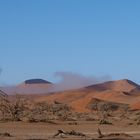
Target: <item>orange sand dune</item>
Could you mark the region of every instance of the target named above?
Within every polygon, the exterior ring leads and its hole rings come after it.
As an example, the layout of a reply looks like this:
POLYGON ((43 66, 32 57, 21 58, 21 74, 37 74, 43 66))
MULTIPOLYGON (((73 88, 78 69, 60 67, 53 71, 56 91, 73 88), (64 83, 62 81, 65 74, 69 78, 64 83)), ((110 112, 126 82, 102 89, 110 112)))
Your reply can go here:
POLYGON ((139 97, 139 101, 135 103, 130 105, 132 109, 140 109, 140 99, 139 97))
POLYGON ((140 87, 140 86, 133 82, 129 80, 125 79, 121 80, 115 81, 111 81, 95 85, 90 86, 87 88, 92 89, 94 89, 102 91, 106 90, 121 91, 129 92, 134 89, 138 87, 140 87))
MULTIPOLYGON (((75 90, 71 90, 67 91, 52 93, 48 94, 44 94, 32 95, 31 97, 35 102, 39 102, 46 101, 50 103, 57 101, 63 103, 65 103, 71 106, 78 112, 85 112, 89 111, 87 108, 87 106, 93 98, 96 98, 102 100, 109 101, 117 103, 121 103, 128 104, 132 107, 140 109, 140 86, 129 80, 128 80, 124 79, 126 80, 111 81, 99 84, 93 85, 83 88, 75 90)), ((26 84, 25 86, 24 84, 20 86, 25 90, 28 85, 26 84)), ((45 87, 46 89, 47 84, 46 83, 45 87)), ((49 87, 50 85, 50 84, 48 85, 49 87)), ((43 87, 40 88, 43 89, 43 87)), ((32 85, 33 86, 36 84, 32 85)))

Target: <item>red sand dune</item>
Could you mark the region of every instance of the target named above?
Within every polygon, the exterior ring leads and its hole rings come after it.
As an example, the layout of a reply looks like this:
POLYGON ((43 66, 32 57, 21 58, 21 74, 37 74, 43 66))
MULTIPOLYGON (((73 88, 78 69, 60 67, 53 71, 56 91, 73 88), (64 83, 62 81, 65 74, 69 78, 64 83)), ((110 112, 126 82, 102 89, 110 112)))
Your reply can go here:
MULTIPOLYGON (((87 108, 87 104, 92 100, 90 99, 97 98, 103 100, 110 101, 118 103, 123 103, 131 105, 129 106, 134 106, 135 103, 139 101, 140 101, 140 89, 139 85, 138 85, 133 82, 129 80, 120 80, 116 81, 111 81, 103 83, 90 86, 77 90, 73 90, 55 93, 49 95, 45 95, 37 98, 34 100, 39 101, 45 101, 52 102, 57 101, 69 104, 70 105, 78 112, 84 112, 89 111, 87 108)), ((140 109, 140 105, 135 104, 137 105, 138 108, 140 109)))
POLYGON ((130 105, 130 107, 133 109, 137 109, 135 110, 140 109, 140 99, 139 97, 139 101, 130 105))
POLYGON ((140 86, 133 82, 129 80, 123 79, 125 80, 112 81, 106 82, 99 84, 93 85, 83 88, 75 90, 64 91, 62 92, 57 92, 48 94, 45 94, 48 88, 52 86, 52 84, 50 83, 29 83, 32 82, 26 83, 24 82, 23 84, 19 85, 17 89, 21 92, 21 90, 23 94, 28 93, 28 95, 34 93, 39 93, 35 95, 30 95, 30 99, 31 97, 35 102, 39 102, 46 101, 51 103, 52 102, 56 101, 60 102, 65 103, 71 106, 78 112, 85 112, 89 111, 87 108, 87 106, 92 99, 95 98, 102 100, 109 101, 117 103, 121 103, 128 104, 134 109, 140 109, 140 86))
POLYGON ((110 81, 99 84, 93 85, 86 88, 100 90, 101 91, 106 90, 121 91, 129 92, 134 89, 140 86, 135 83, 129 80, 125 79, 121 80, 115 81, 110 81))

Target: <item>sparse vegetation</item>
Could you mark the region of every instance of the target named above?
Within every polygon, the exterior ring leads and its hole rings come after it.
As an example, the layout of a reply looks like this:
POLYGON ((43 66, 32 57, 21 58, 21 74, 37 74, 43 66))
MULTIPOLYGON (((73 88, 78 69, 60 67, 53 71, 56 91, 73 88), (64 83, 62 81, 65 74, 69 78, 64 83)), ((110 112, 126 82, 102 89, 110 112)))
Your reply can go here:
POLYGON ((2 98, 1 97, 0 105, 0 109, 2 116, 2 120, 9 120, 16 121, 20 121, 24 114, 27 109, 27 103, 25 99, 18 95, 15 95, 17 96, 13 99, 15 100, 9 100, 7 96, 2 98))
POLYGON ((38 102, 36 103, 26 99, 21 96, 17 95, 16 95, 14 99, 9 99, 8 96, 1 98, 0 103, 0 116, 1 120, 6 121, 6 120, 17 121, 22 121, 23 118, 27 118, 25 119, 29 121, 27 122, 47 122, 50 120, 68 120, 72 119, 70 117, 72 109, 72 108, 65 104, 56 104, 54 103, 50 104, 46 102, 38 102))
MULTIPOLYGON (((125 124, 129 126, 134 124, 139 125, 139 110, 135 111, 129 110, 128 106, 127 105, 110 102, 105 101, 96 99, 94 102, 90 102, 89 106, 91 110, 91 112, 75 112, 72 107, 71 107, 66 104, 59 102, 50 103, 45 101, 41 102, 34 102, 22 96, 17 95, 12 99, 11 97, 11 99, 7 96, 0 98, 0 114, 1 114, 0 118, 6 122, 9 121, 23 121, 31 123, 37 123, 41 122, 41 124, 43 123, 47 123, 47 125, 58 125, 58 126, 62 123, 69 126, 70 127, 75 127, 79 126, 83 123, 86 122, 87 124, 92 122, 93 126, 98 124, 103 125, 108 125, 108 126, 113 124, 116 123, 116 119, 120 120, 118 121, 123 121, 127 119, 130 120, 125 123, 125 124), (132 117, 135 116, 135 118, 132 117), (129 119, 132 118, 131 120, 129 119)), ((57 136, 59 136, 63 138, 69 136, 79 137, 84 138, 88 138, 83 132, 83 131, 79 132, 74 129, 69 131, 64 131, 60 129, 53 137, 57 138, 57 136)), ((131 138, 131 136, 127 134, 123 133, 118 133, 102 134, 101 130, 99 129, 98 128, 99 139, 102 138, 121 137, 131 138)), ((11 134, 7 133, 2 133, 1 132, 0 137, 11 137, 11 134)))
POLYGON ((94 98, 94 100, 93 98, 87 107, 90 109, 92 113, 96 113, 96 116, 98 116, 99 124, 110 124, 108 125, 112 124, 111 120, 116 113, 121 114, 120 118, 119 116, 120 120, 123 118, 126 118, 129 108, 128 105, 124 104, 111 102, 98 99, 94 98))

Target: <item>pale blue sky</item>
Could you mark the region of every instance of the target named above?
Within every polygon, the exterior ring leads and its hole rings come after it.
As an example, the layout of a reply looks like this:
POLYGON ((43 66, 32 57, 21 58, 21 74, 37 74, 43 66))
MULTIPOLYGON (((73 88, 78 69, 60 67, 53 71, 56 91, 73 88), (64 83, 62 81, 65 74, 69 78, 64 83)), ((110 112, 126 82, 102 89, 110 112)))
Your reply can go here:
POLYGON ((21 0, 23 1, 15 0, 0 0, 0 66, 3 70, 0 79, 0 83, 11 84, 15 84, 30 78, 41 78, 54 81, 53 73, 60 71, 67 71, 74 72, 89 76, 90 75, 97 76, 108 75, 112 76, 112 79, 120 79, 127 78, 139 83, 140 83, 140 62, 139 64, 140 56, 140 0, 21 0))

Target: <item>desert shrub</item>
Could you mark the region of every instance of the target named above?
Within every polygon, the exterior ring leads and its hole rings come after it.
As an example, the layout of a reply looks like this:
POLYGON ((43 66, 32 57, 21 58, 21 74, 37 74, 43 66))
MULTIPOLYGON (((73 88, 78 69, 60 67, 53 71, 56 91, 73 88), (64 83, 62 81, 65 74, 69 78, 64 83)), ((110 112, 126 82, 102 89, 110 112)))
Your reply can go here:
POLYGON ((61 104, 63 103, 59 104, 54 104, 52 105, 52 109, 53 115, 59 116, 58 117, 58 119, 63 120, 67 120, 72 119, 70 117, 72 114, 71 110, 72 112, 72 108, 66 104, 61 104))
POLYGON ((10 133, 6 132, 4 133, 0 133, 0 136, 5 137, 12 137, 12 135, 10 133))
POLYGON ((58 119, 65 120, 69 119, 70 113, 71 115, 70 108, 70 107, 65 104, 50 104, 46 102, 38 102, 40 103, 35 103, 32 109, 31 108, 27 116, 30 123, 31 122, 48 122, 50 120, 56 120, 58 119))
POLYGON ((36 103, 31 101, 32 100, 28 100, 23 97, 19 95, 17 95, 10 99, 9 100, 8 96, 1 98, 0 99, 0 118, 1 120, 10 121, 20 121, 37 122, 46 122, 49 120, 54 120, 58 119, 65 120, 69 120, 72 118, 70 117, 72 112, 71 113, 72 108, 65 104, 58 104, 54 103, 50 104, 46 102, 40 102, 36 103))
POLYGON ((133 123, 131 122, 129 123, 127 124, 129 125, 133 125, 133 123))
POLYGON ((6 97, 2 99, 1 98, 0 107, 0 111, 2 115, 2 120, 9 120, 16 121, 20 121, 23 116, 24 116, 24 112, 28 109, 26 99, 18 95, 16 95, 14 100, 10 100, 6 97))
POLYGON ((102 124, 108 125, 112 125, 112 123, 106 120, 100 120, 99 124, 103 125, 102 124))
POLYGON ((51 115, 49 115, 51 111, 51 106, 46 102, 40 102, 38 103, 34 103, 33 107, 30 109, 27 115, 27 117, 30 123, 31 122, 47 122, 45 121, 49 120, 49 116, 51 115))

